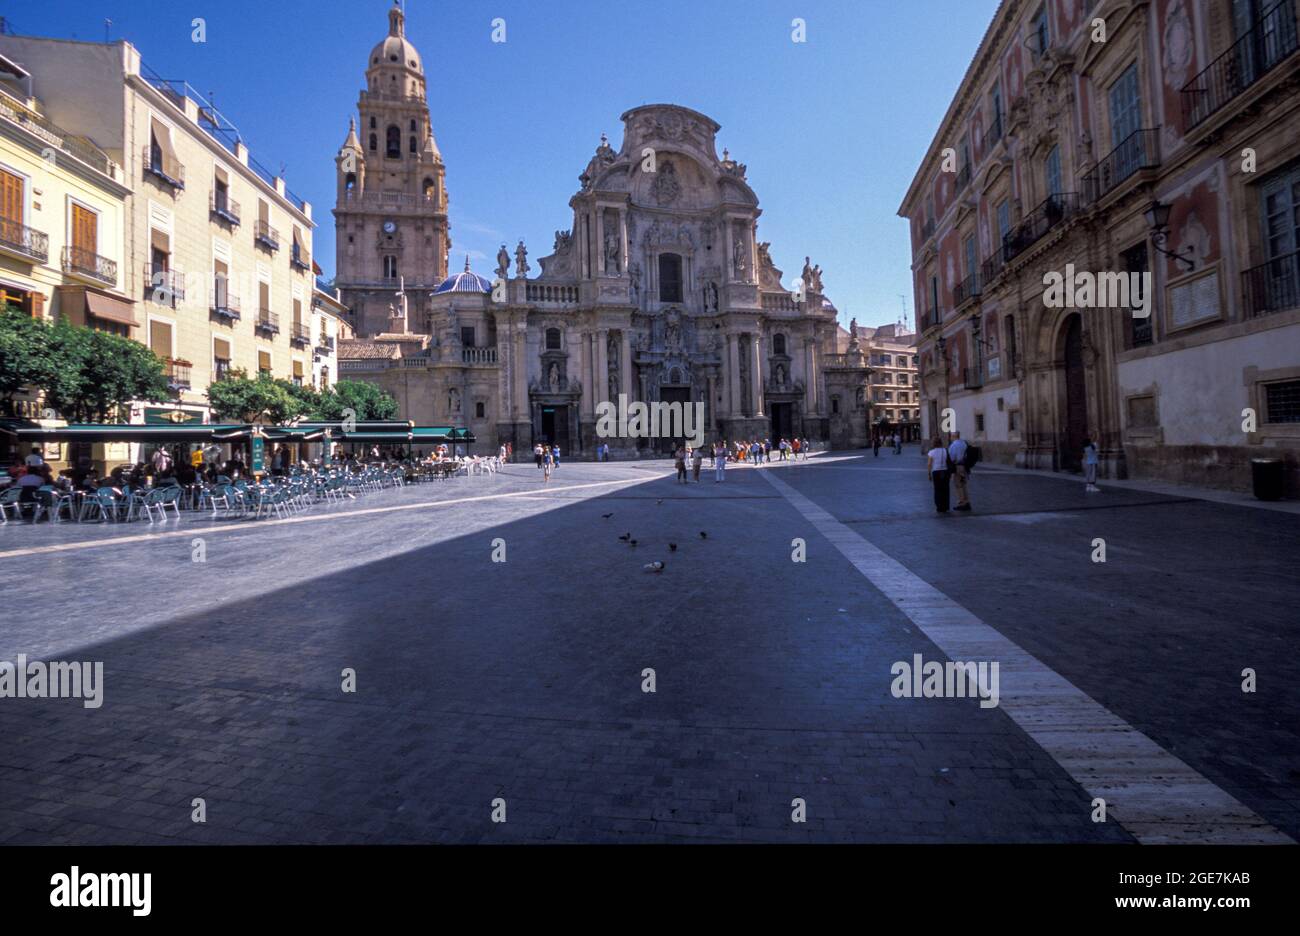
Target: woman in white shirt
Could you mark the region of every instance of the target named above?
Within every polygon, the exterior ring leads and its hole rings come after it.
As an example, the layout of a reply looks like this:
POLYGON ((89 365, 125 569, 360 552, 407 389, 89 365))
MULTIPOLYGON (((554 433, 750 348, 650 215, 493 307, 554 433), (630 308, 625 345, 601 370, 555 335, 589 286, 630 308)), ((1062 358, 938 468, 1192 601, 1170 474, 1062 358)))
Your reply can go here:
POLYGON ((933 484, 936 510, 941 513, 949 512, 950 496, 949 486, 950 468, 948 452, 940 439, 936 438, 931 441, 931 448, 927 453, 927 467, 928 475, 933 484))

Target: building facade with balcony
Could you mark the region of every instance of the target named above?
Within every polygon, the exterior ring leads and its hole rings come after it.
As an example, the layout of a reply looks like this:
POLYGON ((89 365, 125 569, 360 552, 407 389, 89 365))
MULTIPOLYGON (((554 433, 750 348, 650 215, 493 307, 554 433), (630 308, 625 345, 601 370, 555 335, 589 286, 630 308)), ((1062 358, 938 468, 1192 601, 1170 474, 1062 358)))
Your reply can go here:
MULTIPOLYGON (((16 307, 37 318, 67 317, 76 324, 88 325, 138 338, 137 304, 126 290, 124 238, 129 190, 122 167, 94 143, 53 122, 47 115, 41 86, 28 69, 0 54, 0 306, 16 307)), ((29 395, 18 402, 19 415, 36 419, 40 412, 39 400, 29 395)))
POLYGON ((904 442, 916 442, 921 438, 921 393, 919 382, 917 335, 902 323, 873 327, 857 325, 855 320, 841 337, 842 350, 846 350, 849 339, 856 337, 866 355, 869 368, 868 397, 872 407, 871 432, 883 439, 897 432, 904 442))
MULTIPOLYGON (((50 120, 77 136, 93 140, 123 172, 127 193, 111 227, 102 221, 99 230, 119 239, 115 288, 131 302, 135 318, 130 333, 164 360, 174 397, 161 403, 188 418, 207 418, 207 384, 236 369, 291 379, 295 373, 315 380, 311 340, 295 340, 296 328, 310 335, 313 318, 312 209, 252 157, 232 124, 187 83, 153 74, 129 42, 96 43, 0 34, 0 53, 29 72, 41 92, 50 120)), ((131 416, 144 419, 159 401, 141 401, 131 416)))
POLYGON ((1300 108, 1296 0, 1093 0, 1007 0, 1001 4, 899 209, 911 226, 923 398, 922 423, 927 437, 942 433, 944 410, 951 410, 953 428, 982 446, 986 458, 1032 468, 1075 469, 1089 434, 1101 448, 1103 477, 1149 477, 1238 489, 1249 488, 1251 457, 1284 457, 1294 491, 1300 442, 1300 108), (1050 274, 1151 284, 1148 297, 1071 291, 1062 303, 1047 289, 1050 274), (943 169, 945 151, 969 148, 970 183, 943 169), (1105 23, 1105 41, 1098 41, 1097 19, 1105 23))

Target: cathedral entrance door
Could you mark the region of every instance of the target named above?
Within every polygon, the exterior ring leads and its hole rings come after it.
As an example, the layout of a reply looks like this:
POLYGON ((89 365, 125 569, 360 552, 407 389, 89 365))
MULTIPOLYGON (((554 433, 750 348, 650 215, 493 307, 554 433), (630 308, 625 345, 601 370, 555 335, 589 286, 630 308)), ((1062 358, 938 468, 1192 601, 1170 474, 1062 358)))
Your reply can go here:
POLYGON ((770 440, 774 450, 782 438, 790 440, 793 434, 793 403, 785 402, 783 403, 769 403, 767 407, 770 414, 771 429, 770 440))
POLYGON ((541 441, 547 444, 559 444, 562 458, 571 453, 569 433, 568 405, 542 405, 541 410, 541 441))
MULTIPOLYGON (((686 386, 660 386, 660 401, 665 404, 679 403, 682 416, 682 426, 684 427, 686 408, 690 406, 690 388, 686 386)), ((683 440, 684 435, 675 437, 659 437, 656 447, 661 454, 670 455, 674 452, 677 444, 683 440)), ((673 421, 673 431, 684 432, 684 429, 679 429, 675 418, 673 421)), ((655 426, 655 430, 668 431, 668 426, 655 426)))
POLYGON ((1061 440, 1060 464, 1068 471, 1081 471, 1081 458, 1085 435, 1088 429, 1085 371, 1082 349, 1082 333, 1080 316, 1076 314, 1071 316, 1065 331, 1064 340, 1065 425, 1061 440))

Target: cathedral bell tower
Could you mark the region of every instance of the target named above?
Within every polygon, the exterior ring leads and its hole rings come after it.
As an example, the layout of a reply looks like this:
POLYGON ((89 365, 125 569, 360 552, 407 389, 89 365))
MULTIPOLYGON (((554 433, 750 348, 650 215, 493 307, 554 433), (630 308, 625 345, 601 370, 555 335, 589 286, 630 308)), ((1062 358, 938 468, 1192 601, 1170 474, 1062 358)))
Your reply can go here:
POLYGON ((354 120, 336 157, 337 199, 335 210, 337 284, 343 301, 352 311, 352 323, 360 338, 385 332, 392 308, 401 306, 400 285, 404 281, 410 327, 414 332, 428 329, 429 295, 447 277, 450 242, 444 165, 432 132, 422 58, 404 35, 404 12, 396 5, 390 9, 388 35, 371 50, 358 106, 359 124, 354 120))

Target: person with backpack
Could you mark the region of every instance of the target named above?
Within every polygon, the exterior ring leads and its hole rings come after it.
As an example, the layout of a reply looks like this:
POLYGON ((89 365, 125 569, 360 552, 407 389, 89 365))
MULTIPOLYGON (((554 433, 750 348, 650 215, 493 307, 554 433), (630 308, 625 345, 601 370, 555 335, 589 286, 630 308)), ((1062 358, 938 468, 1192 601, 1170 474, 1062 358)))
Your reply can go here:
POLYGON ((948 448, 949 459, 951 466, 953 480, 958 500, 953 510, 960 511, 971 511, 968 487, 970 469, 973 463, 971 459, 972 451, 968 443, 961 438, 960 432, 953 432, 954 437, 948 448))

